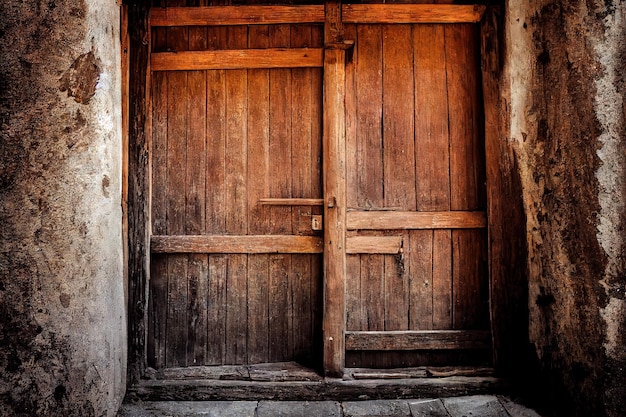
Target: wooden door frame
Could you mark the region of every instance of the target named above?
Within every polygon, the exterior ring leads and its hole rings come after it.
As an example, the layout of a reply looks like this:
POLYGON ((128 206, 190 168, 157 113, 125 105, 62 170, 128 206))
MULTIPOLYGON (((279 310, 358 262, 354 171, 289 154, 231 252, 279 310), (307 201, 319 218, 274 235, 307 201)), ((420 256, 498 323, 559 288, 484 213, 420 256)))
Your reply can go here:
MULTIPOLYGON (((516 195, 516 175, 509 149, 504 144, 506 123, 499 108, 504 102, 501 88, 503 76, 500 45, 502 13, 495 7, 488 7, 481 21, 481 46, 487 180, 489 239, 488 243, 491 323, 496 367, 505 370, 512 368, 526 349, 527 333, 525 237, 511 239, 511 234, 525 230, 520 196, 516 195)), ((128 385, 135 386, 144 378, 147 370, 146 348, 150 234, 150 143, 151 137, 149 87, 150 79, 149 56, 150 40, 148 19, 150 7, 142 1, 130 2, 122 7, 122 77, 125 142, 123 161, 123 197, 125 242, 127 246, 128 330, 128 385)), ((324 368, 327 376, 339 376, 343 373, 345 357, 344 343, 345 325, 345 263, 329 261, 345 250, 345 233, 338 229, 325 231, 329 245, 326 250, 333 254, 325 264, 324 327, 324 368)), ((325 84, 324 101, 336 108, 342 101, 345 89, 339 64, 345 61, 345 51, 340 28, 332 17, 326 20, 328 32, 324 66, 336 82, 325 84)), ((333 183, 325 177, 324 208, 328 221, 334 219, 335 224, 345 220, 345 204, 339 197, 345 184, 345 166, 339 158, 335 168, 340 182, 333 183)), ((324 120, 324 147, 345 156, 345 114, 339 111, 334 119, 327 114, 324 120)), ((326 4, 336 15, 342 11, 340 2, 333 0, 326 4)), ((397 7, 393 5, 375 5, 381 10, 397 7)))

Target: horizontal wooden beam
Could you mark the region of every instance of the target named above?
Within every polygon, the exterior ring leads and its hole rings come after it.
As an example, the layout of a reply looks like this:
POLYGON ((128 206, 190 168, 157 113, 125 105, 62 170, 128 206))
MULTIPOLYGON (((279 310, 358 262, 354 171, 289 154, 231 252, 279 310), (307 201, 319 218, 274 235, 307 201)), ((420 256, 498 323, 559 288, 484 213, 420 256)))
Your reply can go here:
POLYGON ((347 213, 347 228, 350 230, 368 230, 415 229, 456 229, 483 228, 487 226, 486 212, 455 211, 439 212, 413 212, 391 211, 352 211, 347 213))
POLYGON ((444 350, 467 349, 489 349, 491 345, 491 336, 489 331, 469 330, 434 330, 430 331, 346 331, 346 350, 386 351, 395 350, 444 350))
POLYGON ((151 249, 153 253, 248 253, 252 254, 267 253, 323 253, 323 241, 322 237, 308 236, 282 235, 243 235, 239 236, 227 235, 202 235, 174 236, 156 235, 151 237, 151 249))
POLYGON ((199 7, 185 7, 151 8, 149 20, 151 26, 203 26, 236 25, 275 24, 290 23, 294 24, 301 23, 322 23, 324 19, 324 7, 319 5, 285 6, 254 6, 221 6, 199 7))
POLYGON ((259 200, 259 204, 263 205, 280 206, 322 206, 324 202, 322 198, 316 199, 318 198, 264 198, 259 200))
POLYGON ((342 19, 344 23, 359 23, 368 24, 377 23, 402 24, 425 23, 474 23, 479 22, 486 8, 482 5, 418 4, 347 4, 343 6, 342 19))
POLYGON ((346 253, 351 254, 397 254, 401 251, 403 240, 402 236, 354 236, 346 238, 346 253))
MULTIPOLYGON (((300 6, 228 6, 151 8, 149 24, 153 27, 166 26, 206 26, 237 25, 319 23, 324 23, 324 5, 304 5, 300 6)), ((419 4, 347 4, 342 7, 342 22, 347 23, 470 23, 479 22, 486 7, 482 5, 419 4)))
POLYGON ((204 51, 165 52, 151 53, 151 71, 196 70, 238 69, 273 68, 292 68, 321 67, 323 63, 323 48, 271 48, 268 49, 216 50, 204 51))

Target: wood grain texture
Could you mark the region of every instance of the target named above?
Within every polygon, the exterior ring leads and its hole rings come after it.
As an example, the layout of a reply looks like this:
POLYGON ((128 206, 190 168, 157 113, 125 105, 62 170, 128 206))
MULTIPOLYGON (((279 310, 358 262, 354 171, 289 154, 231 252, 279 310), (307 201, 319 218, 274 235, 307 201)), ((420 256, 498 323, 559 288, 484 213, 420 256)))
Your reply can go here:
POLYGON ((430 331, 364 331, 356 332, 352 331, 346 332, 346 350, 373 350, 377 351, 392 350, 446 350, 469 349, 488 349, 491 345, 490 331, 454 330, 430 331))
POLYGON ((421 23, 446 23, 479 22, 486 6, 475 5, 421 4, 347 4, 343 6, 343 19, 345 23, 359 23, 363 24, 376 23, 402 24, 421 23))
MULTIPOLYGON (((248 127, 247 159, 248 205, 248 235, 268 234, 271 230, 270 223, 270 212, 268 208, 255 203, 260 199, 269 195, 270 156, 269 141, 269 70, 263 69, 248 70, 248 127)), ((269 362, 269 281, 270 272, 269 255, 264 254, 255 255, 250 254, 248 258, 248 304, 247 319, 248 325, 247 364, 269 362)), ((265 26, 255 26, 248 29, 248 46, 252 48, 264 48, 269 46, 269 28, 265 26)))
MULTIPOLYGON (((188 26, 276 24, 287 23, 320 23, 324 21, 324 7, 315 5, 307 6, 251 6, 220 6, 187 8, 188 7, 155 7, 151 9, 149 22, 151 26, 188 26)), ((353 4, 342 6, 343 22, 348 23, 445 23, 478 22, 485 10, 485 6, 473 5, 463 6, 459 5, 407 4, 353 4)))
MULTIPOLYGON (((185 234, 185 193, 178 190, 185 190, 185 171, 178 168, 186 165, 187 139, 186 123, 187 119, 187 72, 168 73, 167 108, 168 117, 167 132, 168 139, 167 145, 166 212, 166 230, 168 234, 185 234)), ((167 275, 168 279, 167 294, 167 311, 166 356, 165 360, 166 366, 185 366, 187 362, 188 303, 187 290, 187 255, 174 255, 167 258, 167 275)), ((184 28, 169 28, 167 32, 167 47, 174 50, 186 48, 188 43, 188 30, 184 28)))
POLYGON ((450 209, 450 188, 448 110, 447 80, 445 54, 444 29, 443 25, 415 25, 413 29, 414 67, 416 81, 415 86, 415 166, 417 210, 422 211, 446 211, 450 209))
POLYGON ((302 5, 296 6, 264 6, 251 5, 247 6, 216 6, 187 8, 169 7, 165 8, 153 7, 150 11, 150 26, 206 26, 229 25, 262 25, 288 23, 320 23, 324 21, 324 6, 313 5, 309 6, 302 5))
POLYGON ((251 253, 255 254, 266 253, 321 253, 323 248, 323 242, 320 237, 310 236, 278 235, 197 235, 179 236, 153 235, 151 239, 151 245, 153 253, 221 253, 240 254, 251 253))
POLYGON ((324 231, 324 252, 326 256, 324 260, 324 309, 323 313, 324 353, 323 365, 325 374, 329 376, 342 376, 345 358, 344 343, 345 319, 345 291, 346 267, 345 244, 346 177, 345 168, 345 113, 343 107, 345 95, 345 50, 325 50, 324 77, 324 153, 323 157, 324 175, 324 196, 325 200, 324 213, 327 226, 324 231))
POLYGON ((151 71, 171 71, 192 70, 270 68, 293 68, 322 67, 322 48, 292 48, 288 49, 276 48, 266 49, 244 49, 234 50, 167 52, 153 53, 151 57, 151 71))
POLYGON ((367 254, 396 254, 401 253, 403 241, 403 236, 352 236, 346 238, 346 254, 353 254, 363 253, 367 254))
MULTIPOLYGON (((248 206, 247 199, 247 138, 248 130, 247 117, 248 95, 246 70, 228 70, 225 74, 226 110, 225 118, 226 132, 225 170, 226 206, 226 232, 230 234, 246 234, 248 229, 247 210, 248 206)), ((247 254, 232 254, 227 256, 226 328, 226 347, 225 364, 243 364, 246 360, 247 338, 247 254)), ((229 27, 226 32, 229 48, 247 48, 247 27, 229 27)))
POLYGON ((382 71, 383 81, 382 89, 383 93, 383 124, 382 128, 383 140, 383 156, 384 170, 383 174, 384 188, 384 206, 400 210, 413 211, 416 207, 415 188, 414 115, 415 93, 411 26, 405 25, 383 25, 382 30, 383 54, 384 58, 382 71))
POLYGON ((347 214, 347 226, 348 230, 361 230, 412 229, 454 229, 483 228, 487 226, 486 212, 454 211, 421 212, 393 211, 349 211, 347 214))

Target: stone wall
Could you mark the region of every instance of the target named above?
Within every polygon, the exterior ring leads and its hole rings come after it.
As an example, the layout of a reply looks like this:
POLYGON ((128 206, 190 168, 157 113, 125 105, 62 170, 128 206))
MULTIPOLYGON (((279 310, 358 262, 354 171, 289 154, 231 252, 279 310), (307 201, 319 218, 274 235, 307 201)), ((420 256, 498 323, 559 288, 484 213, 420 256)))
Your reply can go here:
POLYGON ((126 338, 122 259, 121 215, 121 136, 119 8, 114 0, 68 0, 34 1, 6 0, 0 3, 0 383, 0 415, 21 416, 114 416, 125 390, 126 338))
POLYGON ((506 34, 508 78, 504 82, 510 93, 507 116, 510 122, 510 140, 517 156, 520 169, 527 225, 529 291, 529 337, 542 372, 540 382, 565 416, 619 416, 626 408, 626 232, 626 129, 623 97, 626 79, 626 3, 618 0, 558 1, 541 0, 530 2, 508 1, 506 34))

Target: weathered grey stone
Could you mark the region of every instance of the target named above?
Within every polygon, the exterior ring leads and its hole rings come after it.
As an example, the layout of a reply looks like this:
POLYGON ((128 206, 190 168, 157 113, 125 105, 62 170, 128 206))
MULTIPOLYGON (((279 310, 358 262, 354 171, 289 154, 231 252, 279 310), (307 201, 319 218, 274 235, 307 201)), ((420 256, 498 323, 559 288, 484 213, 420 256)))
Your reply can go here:
POLYGON ((118 417, 176 417, 180 416, 191 417, 254 417, 257 406, 257 401, 199 401, 195 402, 187 401, 169 401, 165 402, 161 402, 134 404, 127 404, 121 407, 118 417))
POLYGON ((347 402, 343 403, 344 417, 381 417, 385 416, 402 417, 410 417, 411 414, 407 400, 372 400, 370 401, 365 401, 347 402))
POLYGON ((522 405, 514 402, 510 399, 506 397, 498 397, 500 402, 506 410, 511 417, 541 417, 537 412, 522 405))
POLYGON ((447 398, 442 400, 446 409, 451 417, 508 417, 508 414, 495 396, 484 396, 475 396, 451 398, 447 398))
POLYGON ((124 396, 126 372, 126 315, 124 298, 121 193, 121 139, 120 20, 119 7, 114 0, 64 0, 28 2, 8 0, 0 2, 0 344, 0 416, 114 416, 124 396))
POLYGON ((339 403, 334 401, 317 401, 313 402, 287 401, 282 402, 272 401, 261 401, 258 406, 257 413, 257 417, 309 417, 313 416, 318 417, 341 417, 341 408, 339 403))
POLYGON ((449 415, 440 399, 426 399, 428 400, 409 401, 409 405, 412 417, 449 417, 449 415))

